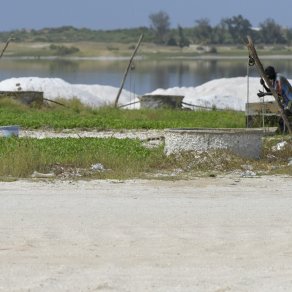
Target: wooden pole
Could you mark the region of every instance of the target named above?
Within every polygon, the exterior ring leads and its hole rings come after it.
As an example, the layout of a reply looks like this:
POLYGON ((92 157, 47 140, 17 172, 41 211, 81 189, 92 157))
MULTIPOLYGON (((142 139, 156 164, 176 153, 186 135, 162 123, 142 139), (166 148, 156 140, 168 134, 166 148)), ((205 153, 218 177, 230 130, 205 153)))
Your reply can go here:
POLYGON ((116 98, 115 103, 115 107, 117 107, 119 98, 125 83, 127 75, 131 67, 132 62, 136 53, 137 52, 139 47, 141 43, 143 38, 143 34, 142 34, 139 39, 134 51, 129 61, 128 67, 127 68, 124 74, 123 81, 122 79, 121 85, 116 98))
POLYGON ((0 57, 1 59, 3 55, 9 44, 12 39, 13 38, 8 38, 8 40, 7 40, 5 45, 0 55, 0 57))
POLYGON ((252 40, 250 36, 247 36, 248 40, 248 44, 247 45, 250 55, 254 60, 257 68, 260 75, 264 80, 275 99, 280 112, 280 114, 288 130, 289 134, 292 134, 292 130, 288 119, 286 115, 282 105, 279 99, 278 94, 274 88, 273 87, 270 81, 266 75, 262 64, 260 61, 257 53, 252 40))

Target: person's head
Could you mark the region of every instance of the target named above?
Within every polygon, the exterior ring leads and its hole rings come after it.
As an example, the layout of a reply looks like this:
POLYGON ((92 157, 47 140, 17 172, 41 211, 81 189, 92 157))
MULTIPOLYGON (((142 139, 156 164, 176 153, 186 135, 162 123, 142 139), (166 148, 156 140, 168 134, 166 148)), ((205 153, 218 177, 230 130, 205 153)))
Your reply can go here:
POLYGON ((269 66, 264 70, 265 75, 269 78, 268 79, 272 80, 276 80, 276 72, 274 68, 275 67, 269 66))

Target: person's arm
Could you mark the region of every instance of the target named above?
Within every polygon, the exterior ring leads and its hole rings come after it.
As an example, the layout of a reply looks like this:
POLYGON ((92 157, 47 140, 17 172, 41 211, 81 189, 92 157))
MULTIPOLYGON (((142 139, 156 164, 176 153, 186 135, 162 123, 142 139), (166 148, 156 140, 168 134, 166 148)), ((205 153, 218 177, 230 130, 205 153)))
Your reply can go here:
POLYGON ((263 78, 261 78, 260 81, 261 85, 263 86, 266 91, 266 92, 270 92, 270 89, 267 87, 263 78))
POLYGON ((264 92, 260 90, 259 91, 257 95, 259 96, 257 97, 263 97, 267 95, 272 95, 272 93, 268 87, 266 85, 264 80, 263 79, 262 77, 260 80, 261 85, 263 86, 266 91, 267 92, 264 92))
POLYGON ((257 92, 258 97, 262 97, 268 95, 272 95, 272 92, 268 91, 270 92, 264 92, 259 90, 258 94, 257 92))

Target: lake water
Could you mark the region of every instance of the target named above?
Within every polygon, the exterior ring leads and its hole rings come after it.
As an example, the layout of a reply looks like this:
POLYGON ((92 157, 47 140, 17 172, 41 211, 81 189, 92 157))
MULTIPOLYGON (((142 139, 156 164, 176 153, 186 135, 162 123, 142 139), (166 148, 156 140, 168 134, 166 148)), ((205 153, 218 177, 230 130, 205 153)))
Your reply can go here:
MULTIPOLYGON (((214 79, 247 76, 248 60, 244 58, 233 60, 228 59, 220 60, 206 60, 194 59, 184 60, 180 59, 170 60, 138 60, 134 62, 135 69, 131 70, 128 74, 124 88, 130 91, 140 95, 151 92, 158 88, 187 87, 194 87, 214 79)), ((39 77, 60 78, 70 83, 79 84, 96 84, 120 87, 121 82, 128 64, 128 60, 59 60, 53 59, 49 60, 37 59, 14 59, 4 58, 0 60, 0 80, 16 77, 39 77)), ((292 60, 287 60, 275 59, 262 61, 264 66, 273 65, 280 72, 292 79, 292 60)), ((255 67, 249 67, 249 76, 259 76, 255 67)))

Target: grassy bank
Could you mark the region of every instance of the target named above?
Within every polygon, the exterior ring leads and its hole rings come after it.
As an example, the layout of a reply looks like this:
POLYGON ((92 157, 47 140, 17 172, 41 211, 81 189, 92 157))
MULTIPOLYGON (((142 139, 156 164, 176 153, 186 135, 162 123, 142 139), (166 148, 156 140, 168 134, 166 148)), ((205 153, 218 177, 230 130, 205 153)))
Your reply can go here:
POLYGON ((83 129, 95 129, 99 130, 114 129, 154 129, 195 127, 226 128, 238 128, 245 127, 245 118, 244 113, 232 111, 198 111, 176 110, 166 110, 168 109, 152 110, 147 109, 139 110, 134 110, 118 109, 111 107, 106 107, 95 109, 90 108, 83 105, 77 100, 69 101, 60 101, 66 105, 66 107, 51 104, 50 106, 39 108, 31 108, 12 101, 8 99, 2 99, 0 102, 0 125, 16 124, 23 128, 29 129, 52 128, 57 130, 78 128, 83 129))
POLYGON ((72 138, 64 139, 60 138, 48 139, 33 139, 8 138, 4 139, 0 139, 0 177, 13 177, 17 178, 26 177, 30 177, 34 171, 42 173, 53 173, 57 176, 59 175, 63 177, 67 175, 71 177, 117 178, 121 179, 138 176, 143 172, 152 171, 160 164, 163 157, 162 149, 158 148, 154 150, 150 150, 146 148, 137 140, 108 138, 104 139, 87 138, 77 139, 72 138), (92 165, 100 164, 104 167, 104 171, 95 171, 91 169, 92 165))
MULTIPOLYGON (((288 161, 292 156, 292 145, 290 135, 271 139, 265 139, 262 159, 254 161, 249 161, 231 154, 225 151, 220 151, 204 153, 187 153, 176 156, 165 156, 163 140, 159 147, 149 148, 141 141, 133 139, 97 138, 82 138, 78 139, 70 138, 63 139, 59 138, 46 139, 22 138, 0 138, 0 179, 29 178, 35 171, 41 173, 53 173, 55 178, 107 178, 118 179, 141 178, 188 178, 198 175, 212 175, 235 171, 244 171, 246 166, 258 173, 283 173, 292 175, 292 168, 288 165, 288 161), (272 150, 274 145, 286 139, 288 143, 284 148, 279 151, 272 150), (93 169, 92 165, 102 165, 102 169, 93 169)), ((66 103, 66 107, 54 105, 40 108, 28 107, 7 99, 0 99, 0 125, 18 124, 21 129, 54 129, 58 131, 65 129, 69 131, 87 129, 103 130, 144 129, 185 128, 240 128, 245 127, 245 120, 244 113, 229 111, 209 111, 159 110, 124 110, 107 107, 96 109, 86 107, 75 100, 66 103)))
MULTIPOLYGON (((5 52, 4 57, 31 57, 38 58, 55 56, 59 58, 77 57, 102 57, 111 56, 122 57, 122 56, 130 58, 136 45, 136 42, 119 43, 117 42, 66 42, 62 43, 46 42, 19 42, 17 43, 11 42, 5 52), (62 49, 59 53, 54 49, 54 45, 63 48, 76 48, 75 52, 64 54, 62 49)), ((248 51, 244 44, 240 46, 224 45, 208 46, 192 45, 188 47, 181 48, 177 46, 171 46, 159 45, 151 43, 143 42, 139 48, 137 56, 153 59, 173 58, 177 57, 192 58, 196 57, 201 58, 219 58, 223 57, 240 58, 247 58, 248 51)), ((292 48, 288 46, 270 45, 262 45, 257 47, 260 56, 265 55, 273 56, 274 55, 287 57, 291 55, 292 48)), ((1 47, 5 47, 3 43, 1 47)))
POLYGON ((141 141, 133 139, 99 138, 84 138, 80 139, 68 138, 39 139, 31 138, 0 138, 0 180, 9 180, 32 177, 34 173, 49 174, 51 178, 68 179, 128 179, 141 178, 178 179, 182 178, 187 179, 197 176, 215 176, 233 172, 239 174, 248 171, 247 175, 277 174, 292 175, 292 167, 288 165, 288 161, 292 156, 292 147, 291 138, 287 137, 265 138, 262 157, 260 160, 248 160, 234 155, 225 150, 197 153, 183 153, 179 155, 165 156, 163 144, 154 148, 147 148, 141 141), (273 147, 284 140, 288 141, 286 146, 280 150, 275 151, 273 147))

